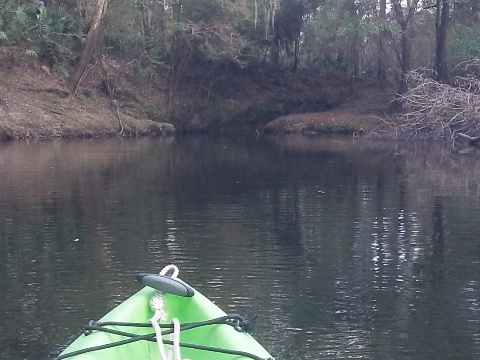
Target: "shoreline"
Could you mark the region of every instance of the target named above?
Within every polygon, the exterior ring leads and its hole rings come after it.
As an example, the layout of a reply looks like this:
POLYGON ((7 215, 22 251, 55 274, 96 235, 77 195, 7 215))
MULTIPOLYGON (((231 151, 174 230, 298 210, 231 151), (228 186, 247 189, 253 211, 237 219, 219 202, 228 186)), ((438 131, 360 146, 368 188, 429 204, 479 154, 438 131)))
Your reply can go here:
MULTIPOLYGON (((10 67, 0 65, 0 141, 29 139, 88 138, 159 136, 165 136, 179 133, 181 129, 177 129, 171 123, 151 120, 147 103, 152 100, 158 107, 157 111, 162 111, 163 101, 154 102, 154 98, 161 99, 164 94, 143 89, 132 89, 143 93, 143 100, 139 100, 135 94, 112 102, 97 86, 87 81, 76 96, 69 96, 66 85, 66 79, 42 70, 42 66, 34 61, 10 67)), ((328 111, 283 115, 265 123, 226 123, 216 128, 199 127, 197 132, 229 132, 252 128, 258 133, 319 135, 324 134, 349 134, 367 132, 377 125, 390 96, 387 92, 380 92, 373 87, 359 85, 354 94, 346 98, 342 104, 328 111)))

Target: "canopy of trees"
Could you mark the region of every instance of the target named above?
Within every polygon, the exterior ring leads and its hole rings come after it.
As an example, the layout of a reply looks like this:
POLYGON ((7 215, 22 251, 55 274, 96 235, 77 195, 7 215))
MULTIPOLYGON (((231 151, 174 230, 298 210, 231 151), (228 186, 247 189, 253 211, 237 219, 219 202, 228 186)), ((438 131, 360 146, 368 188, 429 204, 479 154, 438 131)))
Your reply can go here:
POLYGON ((75 89, 93 52, 96 59, 109 55, 121 60, 119 67, 129 64, 140 79, 146 82, 158 76, 168 77, 170 101, 174 102, 178 89, 186 86, 195 88, 200 97, 208 98, 215 89, 215 82, 225 74, 307 70, 348 79, 376 79, 381 84, 399 84, 398 106, 406 89, 407 73, 413 69, 423 67, 436 70, 436 79, 446 83, 458 64, 480 54, 480 2, 476 0, 180 0, 110 0, 107 5, 106 0, 48 0, 42 1, 0 0, 0 45, 12 45, 16 50, 15 56, 37 56, 60 74, 71 78, 75 89))

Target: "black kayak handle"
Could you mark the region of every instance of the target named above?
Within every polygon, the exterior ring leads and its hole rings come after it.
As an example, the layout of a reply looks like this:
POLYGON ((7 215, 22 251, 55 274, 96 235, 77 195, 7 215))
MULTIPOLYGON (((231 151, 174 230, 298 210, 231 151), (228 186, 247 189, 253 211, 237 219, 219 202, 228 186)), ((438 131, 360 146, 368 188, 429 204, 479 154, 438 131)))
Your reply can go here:
POLYGON ((162 275, 145 273, 141 273, 136 276, 137 280, 146 286, 148 286, 164 293, 167 293, 185 297, 192 297, 194 294, 194 289, 180 279, 162 275))

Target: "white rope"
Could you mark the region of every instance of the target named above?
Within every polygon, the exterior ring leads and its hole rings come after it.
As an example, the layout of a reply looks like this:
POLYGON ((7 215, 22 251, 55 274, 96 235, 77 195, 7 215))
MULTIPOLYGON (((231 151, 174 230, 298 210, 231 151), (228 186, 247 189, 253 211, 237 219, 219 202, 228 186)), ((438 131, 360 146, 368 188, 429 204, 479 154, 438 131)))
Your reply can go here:
POLYGON ((163 295, 161 292, 157 291, 150 301, 150 308, 154 311, 154 315, 149 321, 152 325, 155 331, 156 335, 156 341, 159 351, 161 360, 167 360, 167 358, 164 347, 163 342, 160 326, 158 322, 166 320, 167 316, 166 312, 164 310, 163 295))
MULTIPOLYGON (((163 292, 157 291, 150 301, 150 307, 154 312, 154 316, 149 321, 155 330, 157 343, 161 360, 181 360, 180 345, 180 321, 176 318, 172 318, 173 327, 173 331, 170 337, 173 344, 169 349, 169 353, 168 358, 165 352, 161 331, 158 321, 165 321, 167 318, 167 314, 164 309, 163 292)), ((159 274, 166 277, 168 273, 171 272, 170 278, 177 278, 180 270, 174 265, 168 265, 161 270, 159 274)))
POLYGON ((175 265, 171 264, 166 266, 160 271, 159 275, 166 276, 169 271, 172 271, 172 275, 169 276, 172 278, 177 278, 178 274, 179 274, 179 270, 175 265))
POLYGON ((171 340, 173 344, 171 348, 170 347, 170 352, 169 359, 172 360, 181 360, 180 345, 180 323, 178 319, 174 318, 173 320, 172 318, 173 328, 173 332, 170 337, 171 340), (172 357, 173 354, 173 359, 172 357))

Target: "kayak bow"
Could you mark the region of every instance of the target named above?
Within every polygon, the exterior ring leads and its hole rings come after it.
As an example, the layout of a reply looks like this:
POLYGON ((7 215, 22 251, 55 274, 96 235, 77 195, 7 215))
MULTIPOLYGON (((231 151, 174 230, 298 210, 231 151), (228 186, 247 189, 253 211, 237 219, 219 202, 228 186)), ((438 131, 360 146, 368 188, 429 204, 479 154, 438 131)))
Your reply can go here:
POLYGON ((180 360, 184 358, 195 360, 273 360, 272 356, 249 334, 251 324, 240 316, 227 314, 199 292, 186 283, 176 277, 178 270, 175 266, 169 265, 159 274, 140 273, 136 279, 146 286, 116 307, 96 322, 91 321, 83 333, 58 356, 57 360, 65 359, 80 360, 148 360, 152 359, 167 360, 180 360), (166 274, 173 270, 172 275, 166 274))

